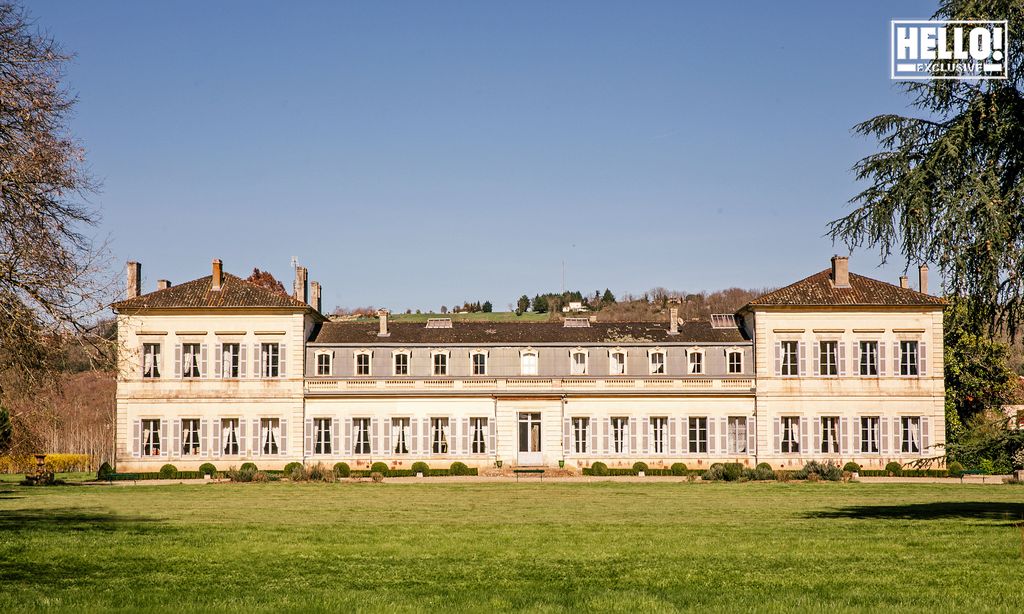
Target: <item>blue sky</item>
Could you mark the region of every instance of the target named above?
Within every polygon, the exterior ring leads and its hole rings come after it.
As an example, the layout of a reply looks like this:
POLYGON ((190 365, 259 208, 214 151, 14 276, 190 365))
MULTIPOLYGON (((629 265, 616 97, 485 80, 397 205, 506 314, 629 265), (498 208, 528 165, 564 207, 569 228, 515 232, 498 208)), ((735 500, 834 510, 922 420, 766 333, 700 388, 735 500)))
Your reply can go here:
MULTIPOLYGON (((638 293, 655 286, 687 291, 783 285, 826 267, 836 248, 824 235, 826 223, 848 211, 847 200, 859 190, 849 168, 874 145, 850 132, 852 125, 879 112, 906 112, 908 100, 887 76, 889 19, 929 17, 935 2, 734 2, 371 2, 159 3, 39 1, 28 4, 35 19, 76 56, 68 71, 68 85, 80 97, 71 127, 88 151, 89 166, 104 188, 92 199, 103 215, 96 235, 110 238, 116 260, 141 260, 147 291, 162 277, 178 282, 205 275, 214 256, 236 275, 267 268, 290 287, 290 258, 296 256, 324 286, 324 307, 369 305, 424 309, 487 298, 502 308, 521 293, 560 289, 563 258, 568 288, 638 293)), ((892 281, 900 274, 902 261, 882 267, 877 252, 858 252, 850 269, 892 281)))

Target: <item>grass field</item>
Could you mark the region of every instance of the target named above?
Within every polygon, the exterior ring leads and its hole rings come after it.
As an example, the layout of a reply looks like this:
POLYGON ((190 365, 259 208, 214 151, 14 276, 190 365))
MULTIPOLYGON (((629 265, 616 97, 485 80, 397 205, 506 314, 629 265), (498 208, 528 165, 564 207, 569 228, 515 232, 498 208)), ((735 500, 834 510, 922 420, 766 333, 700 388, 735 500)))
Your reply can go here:
POLYGON ((669 611, 683 609, 722 611, 1024 611, 1024 537, 1018 523, 1024 515, 1024 487, 932 484, 714 484, 601 482, 502 484, 480 482, 448 484, 209 484, 190 486, 72 486, 36 489, 0 484, 0 611, 133 609, 226 611, 385 610, 669 611))

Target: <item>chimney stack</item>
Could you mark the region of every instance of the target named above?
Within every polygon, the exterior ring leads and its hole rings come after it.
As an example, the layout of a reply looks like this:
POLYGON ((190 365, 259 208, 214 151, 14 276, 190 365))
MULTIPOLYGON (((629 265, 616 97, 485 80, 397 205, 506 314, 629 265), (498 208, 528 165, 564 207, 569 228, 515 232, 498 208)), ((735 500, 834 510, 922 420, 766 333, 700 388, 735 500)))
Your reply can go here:
POLYGON ((131 299, 141 295, 141 263, 130 260, 127 264, 127 283, 126 298, 131 299))
POLYGON ((672 306, 670 309, 670 320, 669 333, 667 334, 674 335, 678 335, 678 307, 672 306))
POLYGON ((321 289, 320 283, 314 280, 310 285, 310 305, 318 312, 322 312, 321 289))
POLYGON ((171 287, 171 281, 164 279, 162 279, 157 281, 157 290, 164 290, 171 287))
POLYGON ((831 258, 832 268, 832 279, 834 287, 841 288, 850 288, 849 278, 848 257, 835 255, 831 258))
POLYGON ((921 293, 928 294, 928 266, 923 264, 919 268, 919 287, 921 293))
POLYGON ((308 303, 308 284, 307 286, 308 272, 306 268, 307 267, 297 266, 295 270, 295 278, 293 286, 293 296, 295 299, 304 303, 308 303))
POLYGON ((388 321, 389 311, 386 309, 380 309, 377 313, 379 320, 379 331, 378 336, 382 337, 386 337, 390 335, 388 328, 388 321))
POLYGON ((212 264, 212 274, 211 291, 220 291, 223 283, 222 261, 219 259, 213 259, 212 264))
POLYGON ((909 282, 908 277, 904 275, 905 276, 900 276, 899 280, 900 282, 900 287, 904 289, 908 289, 909 287, 909 282))

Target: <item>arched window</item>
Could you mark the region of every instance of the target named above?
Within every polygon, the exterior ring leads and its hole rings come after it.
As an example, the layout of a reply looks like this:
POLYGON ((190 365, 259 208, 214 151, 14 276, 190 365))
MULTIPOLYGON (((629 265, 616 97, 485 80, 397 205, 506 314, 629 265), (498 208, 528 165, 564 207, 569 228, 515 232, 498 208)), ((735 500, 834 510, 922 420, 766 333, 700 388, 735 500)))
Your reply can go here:
POLYGON ((367 376, 371 375, 372 352, 368 350, 359 350, 354 353, 355 375, 358 376, 367 376))
POLYGON ((666 355, 665 351, 659 348, 655 348, 649 352, 649 372, 653 375, 662 375, 666 374, 666 355))
POLYGON ((587 375, 588 371, 588 355, 586 351, 581 348, 576 348, 570 352, 571 370, 571 375, 587 375))
POLYGON ((528 348, 520 351, 521 359, 521 375, 526 376, 535 376, 539 374, 538 357, 538 352, 532 348, 528 348))
POLYGON ((609 352, 609 373, 612 375, 626 375, 626 359, 627 355, 626 351, 618 348, 617 348, 609 352))

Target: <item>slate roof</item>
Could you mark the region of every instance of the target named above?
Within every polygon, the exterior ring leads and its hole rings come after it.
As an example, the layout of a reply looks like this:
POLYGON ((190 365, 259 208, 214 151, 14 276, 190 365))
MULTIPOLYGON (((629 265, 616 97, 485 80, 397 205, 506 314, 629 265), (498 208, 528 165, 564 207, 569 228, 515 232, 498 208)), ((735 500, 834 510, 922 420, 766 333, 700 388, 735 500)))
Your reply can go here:
POLYGON ((115 310, 181 308, 299 308, 313 309, 312 307, 291 297, 264 288, 225 272, 222 275, 222 282, 220 291, 211 291, 212 275, 115 303, 111 306, 115 310))
POLYGON ((416 344, 439 345, 524 345, 550 343, 581 344, 606 344, 615 345, 635 343, 656 344, 701 343, 737 343, 747 341, 739 328, 714 329, 708 321, 688 321, 680 323, 678 335, 669 335, 667 323, 655 322, 625 322, 591 323, 589 327, 564 327, 561 322, 528 323, 506 322, 460 322, 455 320, 450 328, 426 328, 425 323, 389 322, 389 337, 378 337, 378 322, 325 322, 314 330, 310 343, 362 345, 409 345, 416 344))
POLYGON ((831 269, 826 269, 788 286, 761 296, 751 301, 746 307, 769 306, 918 306, 941 307, 947 304, 944 299, 852 273, 849 274, 850 288, 836 288, 831 279, 831 269))

